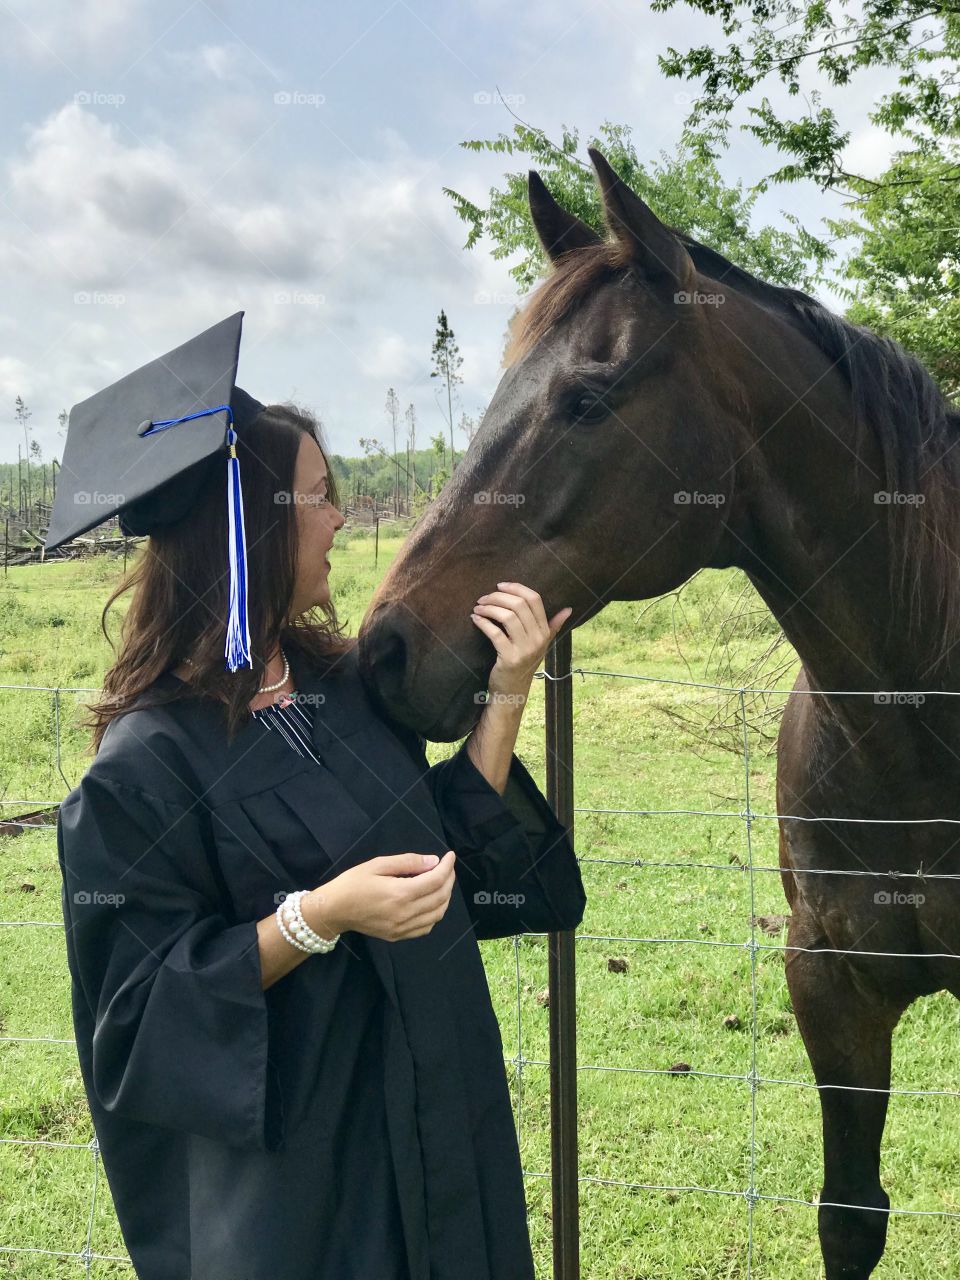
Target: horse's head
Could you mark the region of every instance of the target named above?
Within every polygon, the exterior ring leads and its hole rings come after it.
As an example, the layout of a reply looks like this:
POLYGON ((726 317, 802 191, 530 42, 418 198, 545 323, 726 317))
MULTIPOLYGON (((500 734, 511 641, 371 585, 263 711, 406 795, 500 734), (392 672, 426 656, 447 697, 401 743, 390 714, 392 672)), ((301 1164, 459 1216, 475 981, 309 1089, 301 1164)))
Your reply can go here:
POLYGON ((492 646, 468 617, 477 598, 505 579, 525 583, 541 593, 548 617, 568 604, 574 608, 566 627, 577 626, 614 599, 640 599, 672 590, 710 560, 721 534, 735 458, 730 432, 715 430, 721 417, 735 418, 740 397, 721 360, 716 283, 701 278, 681 239, 660 221, 596 151, 592 151, 611 239, 605 240, 557 204, 535 172, 529 178, 532 221, 554 269, 513 323, 505 371, 477 434, 444 490, 412 532, 369 606, 360 634, 361 670, 392 716, 435 740, 453 740, 467 732, 480 712, 476 694, 483 689, 494 658, 492 646))

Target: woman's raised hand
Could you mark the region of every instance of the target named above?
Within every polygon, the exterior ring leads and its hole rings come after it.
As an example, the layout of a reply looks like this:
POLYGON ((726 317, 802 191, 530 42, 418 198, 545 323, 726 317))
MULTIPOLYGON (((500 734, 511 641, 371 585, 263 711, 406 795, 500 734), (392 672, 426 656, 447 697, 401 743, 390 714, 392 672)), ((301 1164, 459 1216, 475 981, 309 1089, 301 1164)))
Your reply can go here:
POLYGON ((342 932, 355 931, 389 941, 426 935, 446 912, 454 882, 455 852, 449 849, 439 860, 437 855, 412 852, 376 857, 348 869, 330 881, 314 889, 301 899, 301 910, 308 925, 323 936, 330 937, 342 932))
POLYGON ((496 652, 496 660, 488 678, 488 692, 495 694, 524 698, 531 686, 533 677, 551 643, 572 612, 572 606, 565 607, 548 620, 540 594, 523 584, 512 582, 498 582, 498 590, 478 597, 471 620, 490 640, 496 652))

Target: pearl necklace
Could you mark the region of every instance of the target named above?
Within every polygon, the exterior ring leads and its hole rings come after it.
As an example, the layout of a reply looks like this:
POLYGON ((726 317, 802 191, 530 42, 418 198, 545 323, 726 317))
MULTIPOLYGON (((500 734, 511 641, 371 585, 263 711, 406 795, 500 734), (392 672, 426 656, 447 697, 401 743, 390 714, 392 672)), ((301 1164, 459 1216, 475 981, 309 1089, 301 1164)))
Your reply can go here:
POLYGON ((273 684, 265 686, 260 686, 258 693, 272 692, 281 688, 289 679, 290 671, 289 661, 281 646, 280 653, 283 658, 283 674, 280 680, 273 684))
MULTIPOLYGON (((258 693, 272 692, 281 688, 288 681, 290 674, 290 667, 288 657, 280 646, 280 653, 284 662, 283 674, 280 680, 273 684, 259 687, 258 693)), ((185 658, 184 660, 187 665, 193 666, 195 665, 191 659, 185 658)))

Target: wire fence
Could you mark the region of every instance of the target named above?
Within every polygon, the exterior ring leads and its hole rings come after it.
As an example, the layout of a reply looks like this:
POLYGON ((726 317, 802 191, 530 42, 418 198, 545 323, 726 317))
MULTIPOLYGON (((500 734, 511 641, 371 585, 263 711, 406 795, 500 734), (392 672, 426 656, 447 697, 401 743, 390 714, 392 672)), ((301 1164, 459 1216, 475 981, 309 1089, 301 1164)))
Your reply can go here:
MULTIPOLYGON (((776 1204, 820 1208, 823 1204, 917 1218, 958 1219, 960 1213, 947 1209, 890 1208, 825 1201, 758 1185, 757 1097, 768 1086, 821 1091, 828 1088, 915 1098, 960 1098, 960 1089, 872 1088, 850 1085, 818 1085, 810 1080, 763 1074, 758 1065, 758 957, 769 952, 785 954, 809 949, 763 940, 758 932, 757 887, 760 876, 781 875, 781 868, 755 859, 754 824, 780 821, 899 825, 960 823, 954 818, 873 819, 855 815, 798 815, 754 810, 751 801, 751 749, 746 699, 749 694, 787 698, 791 690, 729 686, 646 676, 629 672, 571 668, 568 635, 553 646, 538 678, 547 682, 547 793, 560 817, 573 830, 576 815, 602 815, 608 819, 703 818, 733 820, 742 824, 744 858, 733 862, 595 856, 576 841, 590 905, 591 867, 721 874, 743 878, 747 887, 749 923, 742 940, 647 934, 579 933, 549 936, 551 1041, 549 1058, 525 1057, 523 1009, 524 957, 519 937, 512 940, 516 983, 515 1015, 516 1053, 505 1060, 513 1075, 518 1139, 522 1135, 526 1068, 547 1068, 551 1078, 551 1170, 524 1170, 526 1179, 552 1179, 553 1207, 554 1280, 576 1280, 580 1273, 578 1187, 591 1184, 634 1191, 715 1196, 738 1200, 746 1206, 744 1274, 749 1280, 755 1275, 755 1215, 759 1205, 776 1204), (722 948, 746 956, 749 964, 749 1066, 742 1072, 704 1070, 684 1065, 684 1075, 742 1086, 746 1094, 747 1177, 736 1189, 686 1182, 640 1181, 580 1174, 577 1155, 577 1076, 590 1073, 640 1077, 675 1077, 676 1068, 579 1062, 576 1055, 575 950, 594 942, 656 947, 722 948), (574 741, 571 722, 574 686, 589 679, 632 681, 702 690, 735 698, 742 735, 742 807, 734 809, 593 807, 573 805, 574 741)), ((0 1254, 44 1256, 78 1262, 88 1277, 95 1262, 128 1263, 127 1256, 97 1252, 92 1246, 102 1174, 97 1136, 87 1143, 16 1137, 0 1138, 4 1145, 90 1152, 90 1194, 83 1247, 73 1251, 0 1243, 0 1254)), ((48 696, 54 742, 51 768, 69 789, 74 785, 64 771, 64 695, 95 694, 96 689, 0 684, 0 691, 48 696)), ((54 828, 53 810, 60 798, 0 798, 0 831, 54 828)), ((841 868, 804 868, 802 875, 864 877, 879 883, 959 881, 960 874, 923 870, 914 871, 841 868)), ((817 953, 910 959, 957 959, 955 952, 816 948, 817 953)), ((800 691, 801 695, 893 699, 960 696, 952 691, 800 691)), ((0 1044, 75 1046, 71 1037, 0 1035, 0 1044)), ((0 920, 2 928, 63 929, 62 921, 0 920)))
MULTIPOLYGON (((578 1177, 578 1184, 597 1183, 633 1190, 674 1194, 693 1193, 742 1199, 747 1211, 745 1274, 749 1280, 755 1275, 755 1209, 761 1203, 852 1209, 917 1218, 960 1219, 960 1213, 947 1209, 882 1208, 872 1205, 811 1198, 760 1188, 757 1177, 757 1096, 763 1086, 780 1086, 821 1091, 828 1089, 922 1098, 960 1096, 956 1089, 880 1089, 854 1085, 824 1084, 763 1074, 758 1068, 758 1006, 757 957, 766 952, 798 952, 908 960, 957 959, 955 951, 903 951, 824 947, 808 948, 759 940, 756 898, 757 876, 782 874, 781 866, 758 863, 754 853, 754 823, 783 821, 904 826, 960 823, 960 819, 942 817, 880 819, 851 815, 805 815, 754 810, 751 800, 751 754, 746 695, 789 697, 793 690, 711 684, 690 680, 671 680, 628 672, 572 667, 568 645, 557 668, 537 674, 545 680, 573 685, 589 677, 704 690, 735 696, 742 744, 743 806, 740 810, 602 808, 572 805, 567 821, 572 831, 575 815, 597 814, 651 818, 687 816, 736 819, 742 823, 745 860, 733 864, 659 859, 609 859, 579 853, 580 866, 611 865, 626 868, 718 872, 747 877, 749 901, 749 933, 741 942, 703 938, 577 933, 575 942, 620 942, 655 947, 718 947, 746 953, 750 967, 750 1069, 743 1074, 697 1070, 683 1063, 685 1075, 733 1081, 748 1090, 748 1177, 739 1191, 706 1185, 578 1177)), ((878 884, 908 881, 919 885, 960 880, 956 873, 927 871, 921 866, 914 872, 852 868, 803 868, 797 875, 866 877, 878 884)), ((955 697, 956 691, 802 690, 800 696, 866 697, 881 705, 921 705, 931 696, 955 697)), ((554 1255, 555 1280, 577 1280, 581 1272, 575 1232, 554 1255)), ((547 722, 547 751, 560 755, 562 766, 574 775, 573 737, 547 722)), ((672 1076, 677 1068, 629 1067, 577 1062, 576 1072, 607 1072, 638 1076, 672 1076)), ((554 1171, 554 1211, 560 1222, 578 1212, 576 1200, 554 1171), (564 1207, 560 1202, 565 1196, 574 1202, 564 1207)), ((568 1134, 577 1134, 575 1110, 564 1125, 568 1134)), ((567 719, 572 715, 572 693, 564 703, 567 719)), ((531 1062, 518 1055, 517 1070, 531 1062)), ((589 872, 584 875, 589 897, 589 872)), ((571 969, 565 980, 575 981, 571 969)))

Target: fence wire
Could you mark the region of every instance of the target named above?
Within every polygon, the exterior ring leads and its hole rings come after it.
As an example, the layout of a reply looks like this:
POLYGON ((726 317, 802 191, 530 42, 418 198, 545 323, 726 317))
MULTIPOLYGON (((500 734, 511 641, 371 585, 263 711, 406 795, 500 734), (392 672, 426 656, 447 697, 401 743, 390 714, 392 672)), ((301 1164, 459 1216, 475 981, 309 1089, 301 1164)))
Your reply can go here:
MULTIPOLYGON (((960 691, 796 690, 724 685, 577 667, 558 677, 538 670, 537 679, 607 678, 736 695, 742 742, 744 808, 737 810, 684 808, 662 809, 574 807, 574 814, 648 818, 695 817, 735 819, 743 823, 745 862, 723 863, 637 858, 621 859, 577 854, 582 869, 595 865, 650 870, 721 872, 747 878, 750 931, 742 942, 703 938, 576 933, 576 943, 616 942, 655 947, 719 947, 747 954, 750 968, 750 1067, 745 1073, 685 1069, 684 1076, 732 1082, 748 1089, 748 1159, 746 1184, 738 1190, 686 1182, 674 1184, 580 1175, 577 1183, 638 1191, 715 1196, 744 1201, 747 1210, 746 1279, 754 1277, 755 1206, 766 1203, 818 1208, 824 1205, 916 1218, 960 1219, 960 1212, 943 1209, 919 1209, 850 1204, 762 1190, 757 1185, 757 1092, 764 1086, 804 1090, 836 1089, 917 1098, 960 1098, 960 1089, 879 1089, 849 1085, 819 1085, 811 1081, 764 1075, 758 1070, 759 1010, 757 962, 761 952, 802 952, 914 959, 958 959, 953 952, 899 952, 858 949, 804 948, 757 940, 756 876, 781 873, 780 867, 754 861, 753 823, 793 821, 883 825, 960 824, 960 819, 937 817, 918 819, 869 819, 850 815, 818 816, 759 812, 752 809, 749 731, 745 695, 867 697, 881 701, 960 696, 960 691)), ((1 1254, 42 1256, 79 1262, 88 1277, 94 1262, 131 1263, 128 1256, 96 1252, 92 1245, 100 1180, 100 1149, 96 1133, 87 1143, 16 1137, 0 1137, 2 1145, 90 1152, 90 1197, 83 1248, 72 1251, 0 1243, 1 1254)), ((505 1059, 514 1079, 515 1123, 518 1141, 523 1139, 524 1070, 531 1067, 550 1069, 550 1061, 524 1055, 522 939, 512 939, 516 988, 515 1007, 516 1054, 505 1059)), ((99 693, 94 688, 0 684, 0 691, 51 695, 54 756, 51 763, 69 790, 73 785, 64 772, 62 695, 99 693)), ((866 877, 879 881, 960 881, 960 874, 928 872, 921 867, 915 872, 828 868, 803 869, 803 875, 866 877)), ((5 816, 10 810, 55 808, 64 797, 53 798, 0 798, 0 830, 55 830, 55 821, 28 822, 5 816)), ((675 1069, 577 1063, 577 1073, 607 1073, 643 1077, 676 1076, 675 1069)), ((76 1049, 72 1037, 0 1035, 0 1044, 56 1045, 76 1049)), ((64 929, 62 921, 0 920, 0 927, 64 929)), ((525 1179, 551 1179, 549 1171, 524 1169, 525 1179)), ((588 900, 591 886, 585 875, 588 900)))

